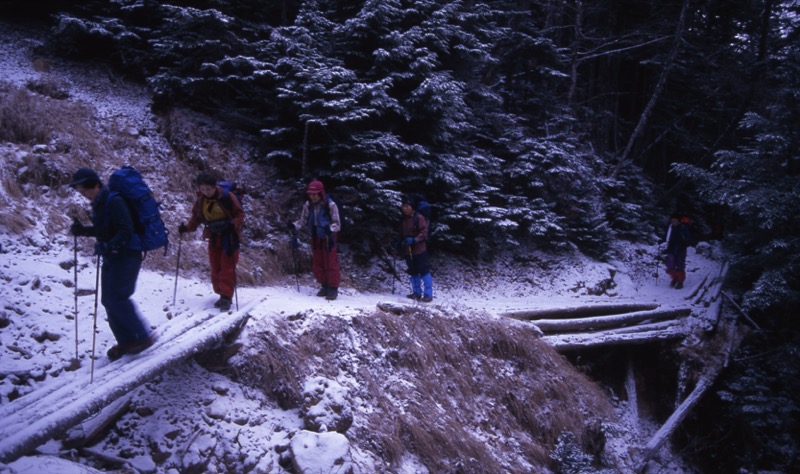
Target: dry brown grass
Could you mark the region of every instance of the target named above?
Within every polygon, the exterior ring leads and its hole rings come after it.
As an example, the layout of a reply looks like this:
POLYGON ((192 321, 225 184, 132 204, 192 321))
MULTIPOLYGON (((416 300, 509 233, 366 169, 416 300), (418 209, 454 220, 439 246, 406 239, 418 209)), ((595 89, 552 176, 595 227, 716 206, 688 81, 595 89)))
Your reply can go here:
MULTIPOLYGON (((162 214, 171 236, 171 247, 166 255, 160 251, 151 252, 144 264, 145 268, 166 273, 175 273, 177 266, 177 248, 181 246, 181 275, 204 277, 208 269, 206 245, 197 234, 178 239, 177 226, 187 220, 196 191, 194 179, 201 170, 210 170, 227 179, 242 183, 248 191, 245 207, 247 216, 238 274, 239 284, 245 286, 271 284, 295 272, 295 263, 284 226, 289 193, 268 183, 274 179, 265 167, 252 164, 253 146, 246 137, 224 128, 201 115, 178 108, 159 122, 163 136, 141 141, 138 134, 123 118, 98 119, 93 108, 86 104, 64 99, 70 97, 66 85, 47 75, 39 80, 30 82, 25 89, 0 82, 0 138, 16 156, 6 159, 0 171, 0 181, 9 200, 26 204, 20 209, 16 203, 7 202, 2 212, 7 232, 20 234, 31 230, 30 221, 15 214, 30 207, 41 209, 46 229, 54 233, 66 233, 71 220, 56 218, 61 215, 79 215, 87 223, 89 205, 64 186, 74 170, 82 166, 92 167, 104 176, 123 164, 132 164, 142 172, 162 205, 162 214)), ((300 272, 308 272, 307 257, 301 253, 299 260, 300 272)))
MULTIPOLYGON (((432 472, 533 472, 550 463, 548 456, 562 433, 571 432, 586 450, 596 449, 598 420, 612 418, 612 411, 602 391, 522 325, 488 318, 484 315, 447 316, 430 309, 413 309, 400 316, 379 311, 349 320, 330 316, 299 331, 291 320, 283 323, 273 332, 261 335, 263 343, 256 358, 237 365, 242 381, 260 387, 287 409, 302 404, 302 385, 307 378, 319 376, 353 381, 353 397, 376 409, 356 419, 347 436, 362 449, 374 452, 390 468, 410 452, 432 472)), ((301 314, 289 319, 303 320, 309 316, 301 314)))

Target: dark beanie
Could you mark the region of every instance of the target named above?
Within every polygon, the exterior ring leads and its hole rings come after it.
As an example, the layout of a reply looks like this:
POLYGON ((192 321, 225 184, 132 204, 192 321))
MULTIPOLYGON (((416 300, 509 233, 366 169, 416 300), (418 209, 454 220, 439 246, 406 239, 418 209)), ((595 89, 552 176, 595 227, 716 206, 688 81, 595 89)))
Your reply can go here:
POLYGON ((217 179, 215 175, 209 172, 201 172, 195 180, 195 184, 199 186, 202 185, 216 186, 217 182, 217 179))
POLYGON ((74 188, 79 185, 86 185, 91 188, 93 185, 101 182, 99 177, 97 173, 92 169, 88 168, 80 168, 73 174, 71 182, 70 181, 69 186, 74 188))

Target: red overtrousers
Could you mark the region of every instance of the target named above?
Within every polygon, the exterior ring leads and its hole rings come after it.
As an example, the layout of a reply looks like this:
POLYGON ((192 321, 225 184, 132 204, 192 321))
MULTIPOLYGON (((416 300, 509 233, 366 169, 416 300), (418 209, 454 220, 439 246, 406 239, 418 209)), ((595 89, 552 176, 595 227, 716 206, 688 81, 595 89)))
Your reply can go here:
POLYGON ((312 272, 317 282, 322 285, 326 285, 330 287, 338 288, 340 284, 340 275, 338 258, 337 253, 337 247, 335 244, 329 252, 326 247, 328 240, 322 238, 312 237, 311 243, 312 247, 312 272))
POLYGON ((219 236, 213 235, 209 240, 208 251, 212 286, 215 293, 229 298, 233 297, 236 284, 236 266, 238 262, 239 250, 234 251, 232 255, 227 255, 223 248, 219 236))

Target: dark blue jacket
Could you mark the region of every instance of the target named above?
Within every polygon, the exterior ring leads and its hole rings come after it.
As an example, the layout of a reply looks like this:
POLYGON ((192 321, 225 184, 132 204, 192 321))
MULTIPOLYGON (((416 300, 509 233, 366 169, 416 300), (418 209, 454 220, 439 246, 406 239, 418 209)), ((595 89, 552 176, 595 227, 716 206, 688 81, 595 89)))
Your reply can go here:
POLYGON ((104 186, 92 204, 92 219, 94 227, 94 234, 98 242, 103 243, 110 250, 115 251, 125 248, 138 251, 141 247, 136 234, 133 221, 128 206, 123 197, 117 194, 111 194, 108 188, 104 186))

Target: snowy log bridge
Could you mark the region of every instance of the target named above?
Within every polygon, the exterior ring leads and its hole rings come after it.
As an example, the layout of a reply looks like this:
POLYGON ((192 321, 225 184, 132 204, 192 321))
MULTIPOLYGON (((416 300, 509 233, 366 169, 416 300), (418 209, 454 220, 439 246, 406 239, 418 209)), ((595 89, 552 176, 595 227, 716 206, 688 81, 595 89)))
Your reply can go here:
POLYGON ((86 371, 73 372, 71 379, 60 385, 39 390, 0 407, 0 418, 2 422, 0 429, 0 462, 8 463, 33 450, 47 440, 59 436, 88 417, 97 414, 108 405, 183 360, 220 344, 226 336, 240 328, 247 320, 250 310, 260 302, 254 301, 232 314, 221 313, 217 310, 207 312, 169 326, 159 335, 156 344, 137 356, 125 356, 118 361, 101 365, 108 360, 100 356, 94 371, 94 380, 90 384, 90 374, 86 371))
MULTIPOLYGON (((663 307, 657 304, 604 304, 542 310, 505 312, 502 316, 531 322, 542 334, 542 338, 559 351, 566 352, 589 348, 599 348, 629 344, 642 344, 672 340, 681 341, 691 334, 704 333, 716 333, 722 340, 723 354, 716 349, 704 350, 696 346, 697 352, 708 354, 695 379, 693 387, 687 387, 688 397, 676 400, 676 410, 643 448, 637 471, 646 473, 648 463, 713 383, 728 361, 730 355, 741 340, 741 332, 737 331, 735 318, 722 319, 723 295, 747 322, 757 330, 758 326, 721 290, 728 266, 724 264, 701 277, 682 300, 663 307)), ((628 360, 625 387, 632 417, 638 418, 636 377, 633 360, 628 360)), ((702 345, 708 338, 699 337, 693 339, 695 345, 702 345)))
POLYGON ((543 339, 559 351, 570 351, 585 348, 632 344, 642 344, 661 341, 680 340, 699 328, 706 331, 715 329, 719 321, 720 296, 727 265, 721 265, 716 275, 706 274, 701 277, 682 302, 663 307, 658 304, 626 303, 589 305, 569 308, 504 312, 500 316, 529 321, 543 333, 543 339))

